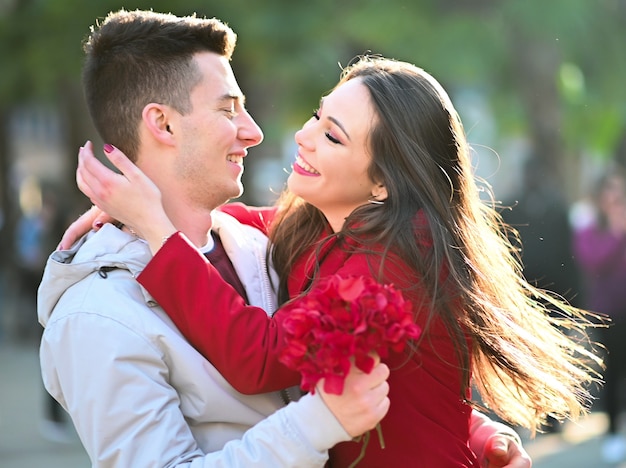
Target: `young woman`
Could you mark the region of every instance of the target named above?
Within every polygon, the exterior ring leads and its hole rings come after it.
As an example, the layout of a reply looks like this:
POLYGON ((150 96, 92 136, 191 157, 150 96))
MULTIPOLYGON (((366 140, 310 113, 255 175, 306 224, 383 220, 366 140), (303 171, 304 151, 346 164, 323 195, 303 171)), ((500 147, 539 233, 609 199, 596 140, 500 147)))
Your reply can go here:
MULTIPOLYGON (((270 233, 271 259, 279 277, 279 298, 284 302, 310 292, 321 278, 336 274, 343 276, 365 275, 396 286, 413 305, 414 318, 424 331, 405 353, 392 353, 385 361, 392 371, 389 379, 391 408, 382 422, 385 450, 372 437, 360 466, 480 466, 468 443, 475 385, 484 404, 507 421, 536 430, 548 415, 575 418, 585 410, 588 383, 595 378, 585 360, 597 358, 560 330, 568 328, 583 332, 586 325, 585 315, 525 282, 497 212, 481 200, 471 169, 469 149, 459 117, 445 91, 434 78, 413 64, 366 56, 344 70, 340 81, 296 136, 298 150, 287 188, 274 209, 250 210, 240 205, 226 205, 223 210, 270 233), (563 312, 561 318, 552 318, 545 306, 563 312)), ((95 203, 149 242, 155 257, 137 279, 163 307, 192 344, 205 354, 232 385, 244 394, 295 386, 301 377, 277 361, 283 346, 283 314, 280 309, 270 319, 262 310, 249 307, 169 221, 160 204, 158 191, 117 151, 109 147, 111 160, 126 177, 105 170, 88 151, 82 151, 77 178, 81 189, 95 203)), ((339 444, 331 452, 331 466, 348 466, 361 453, 359 442, 339 444)))

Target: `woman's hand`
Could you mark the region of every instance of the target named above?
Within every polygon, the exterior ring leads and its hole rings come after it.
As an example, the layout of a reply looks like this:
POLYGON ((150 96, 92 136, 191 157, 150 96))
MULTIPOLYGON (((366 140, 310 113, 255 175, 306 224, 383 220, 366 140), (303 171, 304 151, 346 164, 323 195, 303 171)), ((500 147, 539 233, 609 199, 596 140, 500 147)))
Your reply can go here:
POLYGON ((107 214, 94 205, 88 211, 83 214, 67 228, 56 250, 68 250, 74 243, 91 229, 98 230, 107 222, 113 223, 115 220, 107 214))
POLYGON ((157 186, 134 164, 118 149, 110 145, 104 147, 106 157, 120 172, 119 174, 109 169, 94 156, 92 142, 87 142, 79 152, 79 160, 76 175, 77 184, 80 190, 99 208, 127 226, 139 236, 147 240, 154 254, 159 249, 162 243, 162 239, 174 233, 176 229, 170 221, 165 212, 161 202, 161 193, 157 186))

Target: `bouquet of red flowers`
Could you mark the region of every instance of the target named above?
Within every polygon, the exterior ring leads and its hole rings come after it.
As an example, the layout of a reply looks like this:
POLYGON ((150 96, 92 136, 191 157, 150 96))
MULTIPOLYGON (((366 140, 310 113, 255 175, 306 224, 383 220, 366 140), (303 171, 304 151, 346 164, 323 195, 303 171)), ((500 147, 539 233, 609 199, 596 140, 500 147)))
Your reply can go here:
POLYGON ((324 391, 340 395, 353 357, 356 367, 369 374, 375 363, 370 354, 375 351, 381 358, 385 358, 391 350, 398 352, 403 350, 408 340, 418 338, 422 330, 413 321, 411 302, 404 300, 402 294, 391 285, 377 283, 374 279, 363 277, 344 277, 334 275, 321 280, 310 293, 286 305, 288 317, 283 322, 286 333, 286 345, 281 354, 280 361, 288 367, 302 373, 301 388, 314 394, 316 383, 324 377, 324 391))
MULTIPOLYGON (((421 333, 420 327, 414 323, 411 303, 404 300, 402 294, 391 285, 381 284, 368 277, 344 277, 334 275, 321 280, 312 291, 285 306, 288 315, 283 324, 286 334, 286 345, 278 359, 288 367, 298 371, 302 374, 301 389, 314 393, 317 382, 324 377, 324 390, 329 393, 342 394, 345 379, 350 369, 352 357, 358 368, 367 373, 371 371, 375 362, 370 354, 375 351, 382 359, 387 356, 390 350, 401 352, 409 339, 417 339, 421 333)), ((351 465, 352 468, 363 458, 370 436, 369 432, 363 435, 363 444, 360 455, 351 465)), ((376 426, 381 447, 385 447, 380 425, 376 426)))

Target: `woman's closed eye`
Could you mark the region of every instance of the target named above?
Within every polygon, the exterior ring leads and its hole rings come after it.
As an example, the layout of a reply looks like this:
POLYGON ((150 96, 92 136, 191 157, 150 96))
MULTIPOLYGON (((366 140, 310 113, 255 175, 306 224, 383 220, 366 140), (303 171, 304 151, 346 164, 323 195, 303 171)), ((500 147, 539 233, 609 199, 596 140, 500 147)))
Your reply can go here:
POLYGON ((332 135, 330 132, 325 132, 325 135, 328 140, 335 144, 340 144, 340 140, 339 140, 333 136, 332 135))
MULTIPOLYGON (((340 140, 336 138, 329 132, 325 132, 325 135, 328 140, 335 144, 339 144, 340 140)), ((315 109, 312 113, 312 115, 315 119, 319 121, 320 120, 319 109, 315 109)))

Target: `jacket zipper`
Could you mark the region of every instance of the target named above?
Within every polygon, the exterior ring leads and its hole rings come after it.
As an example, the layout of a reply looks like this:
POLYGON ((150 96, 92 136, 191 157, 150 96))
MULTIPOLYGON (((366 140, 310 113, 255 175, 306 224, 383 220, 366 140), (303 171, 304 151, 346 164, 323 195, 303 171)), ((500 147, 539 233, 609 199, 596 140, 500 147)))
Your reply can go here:
POLYGON ((274 294, 271 286, 270 277, 270 272, 267 265, 265 251, 257 246, 256 250, 258 262, 259 262, 261 270, 260 273, 263 279, 262 284, 264 296, 266 301, 266 306, 265 308, 271 317, 275 313, 276 309, 276 303, 274 298, 274 294))

